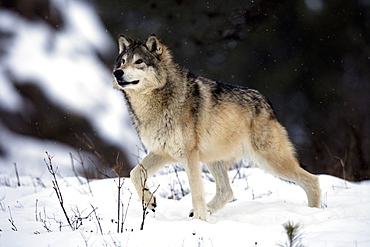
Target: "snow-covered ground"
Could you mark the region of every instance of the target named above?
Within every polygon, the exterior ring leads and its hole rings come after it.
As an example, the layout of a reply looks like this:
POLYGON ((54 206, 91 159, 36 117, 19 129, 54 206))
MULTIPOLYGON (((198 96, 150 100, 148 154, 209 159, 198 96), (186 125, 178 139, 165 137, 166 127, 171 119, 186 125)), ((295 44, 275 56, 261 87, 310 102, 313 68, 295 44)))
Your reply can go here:
MULTIPOLYGON (((90 181, 75 177, 57 177, 67 214, 76 228, 74 231, 68 225, 55 192, 51 186, 52 175, 46 174, 42 179, 29 176, 20 177, 20 187, 15 176, 0 174, 0 246, 161 246, 248 246, 286 246, 288 240, 283 225, 289 222, 299 226, 299 242, 302 246, 365 247, 370 246, 370 181, 351 183, 331 176, 323 175, 319 176, 322 192, 322 208, 308 208, 304 191, 296 185, 283 181, 265 173, 257 168, 243 168, 231 170, 229 174, 234 192, 234 199, 221 210, 209 216, 208 222, 189 219, 188 214, 192 206, 190 194, 181 195, 181 187, 187 194, 188 186, 185 172, 178 170, 178 177, 170 165, 159 174, 148 181, 152 189, 158 188, 156 192, 158 206, 155 213, 149 212, 145 219, 144 230, 140 230, 143 212, 140 200, 134 191, 133 186, 128 178, 124 178, 121 192, 121 217, 124 221, 121 233, 117 233, 117 224, 118 178, 90 181)), ((208 199, 212 198, 214 191, 214 184, 210 175, 205 172, 204 179, 208 199)))
MULTIPOLYGON (((218 212, 210 216, 207 222, 189 219, 188 214, 192 206, 186 176, 180 169, 177 175, 171 165, 147 182, 156 190, 158 206, 155 213, 151 212, 146 216, 144 230, 139 230, 143 214, 141 204, 128 177, 123 180, 121 199, 121 216, 124 220, 121 233, 117 233, 118 190, 119 178, 89 181, 75 176, 71 168, 69 152, 75 152, 72 148, 50 140, 41 140, 12 133, 0 124, 0 141, 7 156, 0 156, 0 246, 52 246, 215 246, 274 246, 285 245, 287 238, 283 225, 289 222, 300 226, 298 239, 303 246, 346 246, 370 246, 370 181, 351 183, 331 176, 321 175, 320 180, 322 191, 322 208, 308 208, 304 191, 296 185, 282 181, 255 168, 232 169, 229 173, 234 193, 234 199, 218 212), (68 224, 52 185, 52 178, 44 164, 45 150, 54 156, 53 164, 59 167, 57 177, 67 214, 73 224, 73 230, 68 224), (14 165, 15 162, 20 175, 18 183, 14 165), (186 195, 182 197, 181 186, 186 195)), ((58 32, 41 21, 30 22, 11 10, 0 9, 0 30, 13 38, 3 40, 8 50, 0 62, 0 103, 2 108, 12 112, 19 112, 26 104, 11 83, 9 74, 19 82, 31 80, 38 84, 54 103, 62 106, 70 111, 81 114, 91 121, 97 132, 113 143, 119 144, 128 153, 135 153, 138 140, 132 129, 121 95, 112 89, 111 72, 99 61, 96 51, 103 53, 109 47, 117 45, 109 37, 93 9, 84 2, 71 0, 53 0, 52 3, 61 11, 66 26, 58 32)), ((215 189, 210 174, 204 173, 204 179, 208 201, 212 198, 215 189)))

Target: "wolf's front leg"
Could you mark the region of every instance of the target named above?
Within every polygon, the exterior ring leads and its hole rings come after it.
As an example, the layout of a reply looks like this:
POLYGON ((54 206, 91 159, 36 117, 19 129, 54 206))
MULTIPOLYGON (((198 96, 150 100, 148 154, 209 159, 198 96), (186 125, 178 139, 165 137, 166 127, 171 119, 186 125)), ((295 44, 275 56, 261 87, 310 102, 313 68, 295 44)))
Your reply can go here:
POLYGON ((207 208, 205 200, 204 189, 201 172, 202 172, 200 163, 199 162, 199 156, 198 152, 193 152, 188 158, 186 169, 187 174, 189 181, 190 188, 192 196, 193 212, 191 213, 194 219, 200 219, 206 221, 207 219, 207 208))
POLYGON ((150 152, 130 173, 130 178, 136 189, 140 200, 142 200, 145 205, 150 209, 154 211, 154 209, 157 205, 155 196, 150 192, 147 186, 147 180, 159 170, 167 164, 174 161, 168 157, 167 157, 150 152))

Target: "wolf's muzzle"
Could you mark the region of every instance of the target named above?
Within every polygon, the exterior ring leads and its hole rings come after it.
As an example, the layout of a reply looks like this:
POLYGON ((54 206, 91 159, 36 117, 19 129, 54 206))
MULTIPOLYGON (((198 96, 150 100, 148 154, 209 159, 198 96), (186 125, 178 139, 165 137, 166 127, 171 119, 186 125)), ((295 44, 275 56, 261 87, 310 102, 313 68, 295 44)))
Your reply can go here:
POLYGON ((118 84, 123 87, 128 85, 131 84, 138 84, 139 82, 139 80, 129 81, 131 82, 127 81, 126 81, 123 79, 124 71, 120 69, 119 69, 115 71, 114 70, 113 74, 115 77, 118 84))

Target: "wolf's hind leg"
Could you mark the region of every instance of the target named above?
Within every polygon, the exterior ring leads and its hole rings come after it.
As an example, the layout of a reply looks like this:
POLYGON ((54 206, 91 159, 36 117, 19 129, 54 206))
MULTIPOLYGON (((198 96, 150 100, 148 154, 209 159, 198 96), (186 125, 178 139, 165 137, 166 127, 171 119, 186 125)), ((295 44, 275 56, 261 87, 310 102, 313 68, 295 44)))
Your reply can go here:
POLYGON ((297 160, 293 154, 283 154, 284 152, 279 153, 281 154, 266 153, 263 155, 268 167, 267 171, 269 171, 275 175, 289 181, 291 181, 299 185, 306 192, 308 200, 308 206, 313 207, 320 207, 321 193, 319 184, 318 177, 308 172, 301 168, 297 160))
POLYGON ((303 188, 307 195, 308 199, 308 206, 313 207, 320 207, 321 197, 321 193, 319 184, 318 177, 305 171, 306 170, 301 169, 299 173, 298 179, 295 182, 303 188))
POLYGON ((233 198, 233 192, 230 183, 227 171, 228 167, 227 163, 220 161, 216 162, 215 162, 207 164, 206 165, 208 169, 214 178, 216 183, 216 193, 213 199, 207 204, 208 210, 209 210, 211 214, 224 207, 227 202, 233 198))
POLYGON ((139 197, 145 204, 148 208, 154 211, 154 209, 157 205, 156 204, 156 200, 155 196, 151 193, 147 187, 147 180, 159 170, 167 164, 174 161, 170 158, 155 154, 151 152, 130 172, 130 178, 136 189, 139 197))
POLYGON ((253 134, 251 139, 252 143, 252 154, 250 158, 263 169, 277 176, 295 183, 302 187, 306 193, 308 198, 308 205, 311 207, 319 207, 320 203, 321 195, 318 177, 308 172, 301 168, 295 154, 294 148, 287 135, 285 128, 275 120, 270 120, 267 122, 254 122, 252 129, 253 134))

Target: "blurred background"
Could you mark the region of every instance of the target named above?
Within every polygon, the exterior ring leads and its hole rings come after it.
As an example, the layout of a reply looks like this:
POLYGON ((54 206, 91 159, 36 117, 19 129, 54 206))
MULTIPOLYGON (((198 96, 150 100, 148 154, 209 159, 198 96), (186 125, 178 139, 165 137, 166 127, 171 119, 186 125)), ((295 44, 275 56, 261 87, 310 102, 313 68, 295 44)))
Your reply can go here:
MULTIPOLYGON (((370 0, 299 0, 295 1, 265 0, 194 1, 174 0, 153 1, 147 0, 124 1, 92 0, 0 0, 0 173, 14 173, 14 162, 20 173, 38 176, 47 170, 42 166, 46 150, 54 156, 62 170, 69 171, 72 162, 86 165, 89 176, 98 177, 104 173, 95 171, 109 167, 115 169, 125 177, 145 151, 137 137, 131 124, 123 98, 120 93, 112 89, 111 71, 113 62, 118 52, 116 40, 120 32, 134 39, 145 39, 152 33, 156 33, 172 51, 177 62, 189 68, 193 73, 230 83, 257 89, 272 101, 279 120, 287 129, 291 138, 297 149, 301 165, 309 171, 318 174, 329 174, 354 181, 370 179, 370 0)), ((82 172, 80 164, 77 172, 82 172)))

